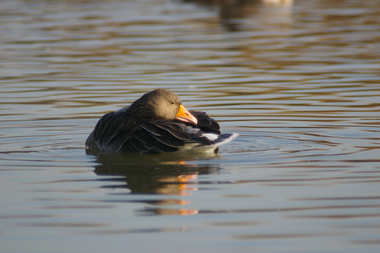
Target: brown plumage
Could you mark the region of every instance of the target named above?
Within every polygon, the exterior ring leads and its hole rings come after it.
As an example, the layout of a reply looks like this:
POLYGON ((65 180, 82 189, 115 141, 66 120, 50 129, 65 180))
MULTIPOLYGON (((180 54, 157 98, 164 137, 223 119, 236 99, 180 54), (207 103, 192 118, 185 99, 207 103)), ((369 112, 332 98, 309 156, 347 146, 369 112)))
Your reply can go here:
MULTIPOLYGON (((86 142, 86 148, 89 153, 107 152, 116 153, 152 153, 173 152, 178 150, 186 144, 191 144, 194 146, 213 146, 215 142, 201 135, 207 133, 211 133, 220 136, 220 127, 218 123, 203 112, 187 111, 183 106, 179 97, 174 93, 164 89, 157 89, 144 95, 133 103, 129 107, 125 107, 115 112, 108 113, 101 118, 88 138, 86 142)), ((232 136, 228 135, 222 139, 232 136)), ((219 146, 214 146, 214 150, 219 146)))

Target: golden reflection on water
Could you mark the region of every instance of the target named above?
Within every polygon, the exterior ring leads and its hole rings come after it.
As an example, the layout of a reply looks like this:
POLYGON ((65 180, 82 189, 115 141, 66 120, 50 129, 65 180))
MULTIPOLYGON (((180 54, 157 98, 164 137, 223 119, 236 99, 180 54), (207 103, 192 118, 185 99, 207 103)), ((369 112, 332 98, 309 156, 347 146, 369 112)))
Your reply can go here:
MULTIPOLYGON (((183 196, 191 196, 193 192, 198 190, 198 175, 217 173, 220 168, 216 165, 198 165, 190 162, 196 158, 193 156, 185 156, 173 154, 150 155, 146 156, 140 155, 127 155, 98 155, 96 161, 101 164, 95 166, 95 173, 100 176, 123 176, 117 181, 124 181, 125 179, 126 184, 103 186, 104 187, 109 187, 115 190, 120 189, 122 190, 126 188, 131 191, 127 193, 112 193, 112 195, 147 194, 172 195, 183 196)), ((197 214, 199 210, 187 209, 183 206, 191 204, 191 201, 175 198, 170 198, 162 199, 158 200, 150 200, 144 201, 152 207, 142 212, 146 214, 150 212, 163 215, 174 214, 184 215, 197 214), (164 208, 159 206, 169 205, 176 206, 176 208, 164 208)), ((216 159, 217 155, 204 155, 200 154, 196 159, 216 159)), ((114 178, 108 181, 113 182, 114 178)))

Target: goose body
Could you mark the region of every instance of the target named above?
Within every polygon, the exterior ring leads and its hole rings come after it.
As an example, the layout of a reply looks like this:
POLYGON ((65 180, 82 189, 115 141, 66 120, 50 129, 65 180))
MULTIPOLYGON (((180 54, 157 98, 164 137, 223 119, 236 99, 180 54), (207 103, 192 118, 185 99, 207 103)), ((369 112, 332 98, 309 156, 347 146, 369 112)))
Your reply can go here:
POLYGON ((159 153, 181 151, 196 151, 205 152, 214 151, 220 146, 230 141, 239 135, 235 134, 221 134, 219 124, 205 113, 197 111, 188 111, 182 104, 178 96, 172 92, 164 89, 157 89, 144 95, 129 106, 123 108, 117 111, 106 114, 99 120, 93 131, 86 140, 86 148, 89 153, 105 152, 108 153, 137 153, 141 154, 150 153, 159 153))

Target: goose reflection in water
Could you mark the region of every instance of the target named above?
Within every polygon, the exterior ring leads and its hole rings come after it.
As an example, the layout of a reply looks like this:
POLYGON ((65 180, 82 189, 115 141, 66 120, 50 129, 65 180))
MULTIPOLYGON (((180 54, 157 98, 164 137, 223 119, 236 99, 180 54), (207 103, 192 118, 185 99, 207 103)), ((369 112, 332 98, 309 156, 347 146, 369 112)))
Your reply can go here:
POLYGON ((199 154, 190 158, 177 155, 170 154, 148 155, 133 155, 129 154, 117 155, 102 154, 97 156, 97 161, 99 165, 95 166, 95 173, 99 176, 122 176, 109 178, 105 177, 100 180, 111 183, 102 187, 116 190, 129 189, 131 192, 114 192, 109 195, 127 196, 131 194, 142 194, 141 200, 131 199, 115 200, 118 202, 140 202, 149 204, 151 206, 140 211, 141 214, 157 214, 182 215, 197 214, 198 210, 184 208, 191 203, 185 198, 198 190, 198 176, 218 173, 220 169, 220 164, 212 164, 200 165, 195 162, 198 160, 217 159, 219 155, 199 154), (153 195, 169 195, 178 197, 158 198, 153 195), (180 206, 176 208, 167 208, 161 207, 169 205, 180 206), (120 184, 115 184, 115 182, 124 182, 120 184), (147 195, 152 198, 147 200, 147 195))

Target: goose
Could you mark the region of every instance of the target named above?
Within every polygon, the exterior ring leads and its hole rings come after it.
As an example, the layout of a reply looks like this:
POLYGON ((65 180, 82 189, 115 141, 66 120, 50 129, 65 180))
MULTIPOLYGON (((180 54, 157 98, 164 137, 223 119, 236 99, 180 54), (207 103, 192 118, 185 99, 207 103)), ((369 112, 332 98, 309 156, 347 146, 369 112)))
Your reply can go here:
POLYGON ((172 152, 181 151, 217 152, 219 146, 229 142, 238 136, 238 134, 221 134, 219 124, 205 113, 198 111, 189 111, 183 106, 179 97, 174 93, 165 89, 157 89, 145 94, 129 106, 123 107, 117 111, 108 113, 102 116, 89 136, 86 141, 86 149, 88 153, 134 153, 139 154, 172 152))

